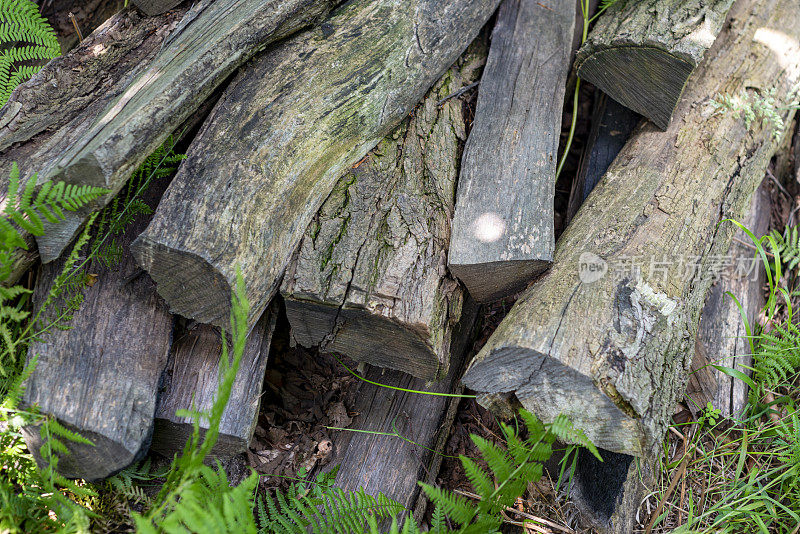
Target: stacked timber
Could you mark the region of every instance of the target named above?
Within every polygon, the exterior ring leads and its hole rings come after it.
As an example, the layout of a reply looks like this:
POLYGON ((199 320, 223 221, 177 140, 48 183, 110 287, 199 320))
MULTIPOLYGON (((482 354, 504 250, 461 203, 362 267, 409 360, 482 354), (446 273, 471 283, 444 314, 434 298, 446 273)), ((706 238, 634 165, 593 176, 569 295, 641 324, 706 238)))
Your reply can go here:
MULTIPOLYGON (((708 60, 693 73, 676 111, 682 120, 672 123, 664 134, 648 124, 637 130, 566 230, 559 243, 552 269, 521 297, 470 366, 463 381, 469 388, 486 393, 510 393, 546 422, 563 412, 598 446, 614 452, 637 455, 651 451, 662 436, 676 400, 682 395, 693 352, 699 316, 712 279, 708 272, 715 257, 726 254, 734 233, 733 224, 719 224, 723 218, 742 218, 784 131, 774 132, 772 124, 746 125, 737 112, 719 113, 709 101, 709 95, 735 93, 755 85, 773 92, 780 107, 800 79, 800 5, 790 0, 774 0, 754 10, 752 2, 739 2, 733 9, 730 26, 706 55, 708 60), (787 35, 779 48, 772 35, 787 35)), ((782 111, 785 119, 793 111, 782 111)))
POLYGON ((576 58, 575 64, 579 76, 601 89, 612 98, 651 120, 664 131, 669 124, 687 81, 719 34, 734 0, 620 0, 612 5, 599 19, 576 58))
POLYGON ((570 65, 576 12, 572 3, 559 1, 505 0, 499 9, 486 66, 481 82, 473 126, 465 148, 459 181, 448 264, 453 274, 465 284, 473 298, 481 303, 509 296, 523 289, 533 277, 549 266, 554 249, 553 214, 556 165, 565 84, 570 65))
POLYGON ((445 266, 460 155, 466 137, 463 100, 449 97, 478 79, 486 57, 484 40, 479 39, 429 92, 412 116, 381 141, 366 157, 340 179, 311 223, 285 275, 282 288, 293 341, 307 347, 319 346, 321 351, 342 353, 355 360, 394 369, 429 380, 447 376, 450 365, 451 346, 470 305, 463 289, 449 274, 445 266))
POLYGON ((457 1, 453 0, 356 0, 337 9, 317 27, 280 43, 241 71, 231 83, 203 129, 188 150, 188 157, 163 199, 148 229, 135 242, 132 249, 139 263, 150 273, 173 312, 206 323, 222 325, 229 315, 231 289, 239 266, 245 283, 247 297, 252 306, 250 325, 259 317, 279 287, 279 281, 307 227, 343 172, 360 159, 403 119, 474 38, 497 6, 498 0, 457 1))

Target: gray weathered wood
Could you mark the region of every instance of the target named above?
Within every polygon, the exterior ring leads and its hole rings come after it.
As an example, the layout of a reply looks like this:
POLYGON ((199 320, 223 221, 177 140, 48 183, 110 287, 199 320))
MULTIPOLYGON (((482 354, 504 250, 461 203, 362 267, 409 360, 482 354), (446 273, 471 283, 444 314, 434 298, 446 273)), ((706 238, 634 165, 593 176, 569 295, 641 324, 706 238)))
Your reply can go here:
MULTIPOLYGON (((773 90, 779 107, 800 77, 800 4, 792 0, 774 0, 767 2, 741 1, 732 9, 731 26, 708 53, 708 60, 696 70, 677 109, 682 119, 671 124, 665 134, 648 124, 638 129, 561 237, 552 269, 533 285, 517 302, 468 369, 463 383, 479 392, 513 392, 522 404, 547 422, 564 412, 600 447, 616 452, 642 454, 660 442, 677 398, 683 394, 693 351, 699 315, 712 280, 709 274, 715 257, 727 253, 735 225, 718 223, 724 218, 742 218, 779 142, 770 125, 753 123, 748 129, 740 112, 716 113, 708 95, 741 91, 745 86, 773 90), (769 37, 780 32, 787 35, 779 48, 769 37)), ((788 120, 794 111, 783 111, 788 120)))
MULTIPOLYGON (((195 409, 202 411, 211 409, 217 391, 222 338, 218 329, 208 325, 195 325, 174 341, 170 352, 169 361, 157 405, 151 449, 169 457, 182 450, 193 429, 192 420, 176 415, 176 411, 195 409)), ((278 311, 274 303, 266 310, 249 335, 229 401, 220 424, 218 441, 211 453, 216 457, 225 457, 244 452, 249 444, 252 437, 260 404, 261 391, 267 365, 272 335, 278 311)), ((201 421, 201 431, 207 429, 207 421, 201 421)))
POLYGON ((553 218, 555 175, 564 91, 571 58, 572 37, 575 24, 575 8, 569 1, 505 0, 499 10, 486 67, 480 86, 474 122, 465 148, 459 180, 448 262, 451 272, 464 283, 474 298, 480 302, 492 301, 518 292, 551 262, 554 247, 553 218))
MULTIPOLYGON (((172 336, 173 320, 150 278, 138 268, 128 249, 130 242, 148 224, 150 216, 140 215, 119 240, 123 253, 120 263, 109 270, 97 260, 76 276, 97 275, 94 285, 82 289, 84 300, 69 323, 70 330, 51 329, 29 348, 29 359, 38 354, 38 363, 26 386, 22 401, 27 405, 38 405, 42 413, 56 418, 60 422, 93 442, 93 446, 64 441, 71 453, 59 459, 58 469, 65 476, 90 480, 102 479, 126 467, 144 455, 151 439, 158 387, 165 366, 172 336)), ((64 266, 62 260, 41 266, 34 297, 34 309, 41 305, 64 266)), ((38 427, 28 427, 25 432, 26 442, 37 460, 41 443, 38 427)), ((143 199, 153 208, 167 184, 155 182, 143 199)), ((46 308, 41 327, 47 325, 59 312, 59 302, 46 308)))
POLYGON ((650 119, 661 129, 667 128, 687 80, 719 33, 733 0, 620 0, 609 8, 600 18, 575 59, 579 76, 601 89, 617 101, 650 119))
POLYGON ((409 113, 431 86, 471 42, 496 7, 498 0, 457 1, 453 0, 357 0, 340 7, 318 27, 282 42, 242 70, 222 97, 205 128, 192 143, 188 156, 146 232, 134 243, 134 255, 156 280, 160 292, 175 313, 206 323, 222 324, 228 316, 230 291, 238 264, 241 269, 252 310, 251 323, 258 317, 279 287, 279 280, 310 221, 345 170, 360 159, 409 113))
MULTIPOLYGON (((720 278, 709 291, 701 315, 695 356, 686 392, 696 403, 694 407, 704 408, 708 401, 726 417, 740 415, 747 401, 747 385, 742 381, 720 372, 709 365, 717 365, 734 369, 750 375, 748 368, 752 366, 752 354, 740 312, 736 304, 726 293, 730 292, 738 299, 752 328, 757 324, 759 313, 765 304, 764 290, 766 279, 764 268, 760 260, 756 261, 756 253, 743 231, 737 231, 729 253, 717 259, 720 278)), ((748 215, 740 221, 758 237, 768 234, 771 208, 769 192, 763 183, 753 195, 748 215)))
MULTIPOLYGON (((99 208, 121 189, 131 172, 185 120, 190 117, 220 83, 224 81, 234 70, 268 45, 291 34, 310 23, 327 11, 334 0, 205 0, 194 5, 182 19, 180 24, 167 38, 156 55, 127 85, 124 91, 111 101, 93 122, 92 126, 75 139, 43 175, 50 179, 108 188, 112 192, 98 203, 99 208)), ((46 262, 58 257, 74 236, 87 216, 82 213, 68 213, 66 221, 37 238, 42 261, 46 262)))
POLYGON ((429 92, 412 117, 399 126, 359 163, 342 177, 310 225, 286 273, 281 288, 294 341, 306 347, 319 346, 322 351, 342 353, 355 360, 403 371, 420 378, 433 379, 447 374, 453 332, 461 318, 465 291, 448 273, 445 266, 459 162, 465 134, 464 101, 455 97, 439 104, 441 100, 478 79, 486 56, 486 42, 476 42, 429 92))
MULTIPOLYGON (((27 179, 37 172, 40 178, 53 166, 55 161, 83 134, 88 131, 95 119, 112 99, 121 93, 135 74, 158 50, 166 36, 182 17, 182 11, 176 11, 146 20, 134 10, 126 10, 109 19, 72 51, 49 62, 44 68, 14 91, 5 106, 0 109, 0 191, 6 191, 12 162, 18 162, 22 179, 27 179)), ((29 253, 19 249, 14 259, 14 269, 9 283, 13 283, 36 262, 38 253, 32 236, 27 236, 29 253)))
POLYGON ((132 0, 132 3, 142 10, 146 15, 151 16, 158 15, 180 4, 182 0, 132 0))
POLYGON ((590 133, 582 156, 577 174, 572 184, 567 213, 567 222, 573 218, 581 205, 600 180, 623 147, 641 118, 638 114, 609 98, 599 90, 595 90, 595 100, 590 133))

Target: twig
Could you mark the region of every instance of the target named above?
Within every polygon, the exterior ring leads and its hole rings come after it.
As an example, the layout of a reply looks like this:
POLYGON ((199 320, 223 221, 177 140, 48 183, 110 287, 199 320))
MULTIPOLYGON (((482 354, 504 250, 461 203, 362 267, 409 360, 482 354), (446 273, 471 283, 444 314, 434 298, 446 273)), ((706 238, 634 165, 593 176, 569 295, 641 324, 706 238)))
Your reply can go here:
POLYGON ((72 23, 79 38, 79 42, 82 43, 83 39, 83 37, 74 15, 71 11, 68 15, 72 23))
POLYGON ((437 102, 437 107, 441 107, 445 102, 451 99, 459 97, 468 91, 476 87, 480 84, 480 81, 476 81, 458 90, 443 98, 437 102))
MULTIPOLYGON (((505 506, 505 510, 514 513, 532 521, 535 521, 568 534, 575 534, 575 531, 569 528, 550 521, 548 520, 511 507, 505 506)), ((456 489, 454 492, 473 499, 481 500, 480 495, 473 493, 456 489)))
POLYGON ((678 481, 682 479, 691 458, 689 449, 688 436, 682 435, 684 446, 684 456, 678 469, 673 476, 671 481, 657 508, 652 514, 645 530, 645 534, 651 534, 655 522, 664 508, 666 503, 676 488, 678 481))
POLYGON ((766 173, 768 177, 772 180, 783 194, 789 199, 791 203, 794 203, 794 199, 786 189, 774 175, 771 170, 767 167, 766 173))

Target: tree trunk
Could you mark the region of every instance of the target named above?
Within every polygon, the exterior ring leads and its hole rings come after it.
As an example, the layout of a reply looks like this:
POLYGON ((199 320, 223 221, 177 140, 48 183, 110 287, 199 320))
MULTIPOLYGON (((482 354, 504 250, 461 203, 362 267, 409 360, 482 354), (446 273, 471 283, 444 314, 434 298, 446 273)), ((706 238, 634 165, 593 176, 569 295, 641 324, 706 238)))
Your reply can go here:
POLYGON ((319 345, 322 351, 342 353, 356 360, 395 369, 429 380, 446 376, 449 365, 451 339, 461 318, 465 292, 445 269, 458 167, 465 134, 464 102, 457 98, 440 101, 478 79, 486 56, 486 43, 479 39, 430 92, 415 111, 414 116, 393 131, 361 162, 341 178, 311 224, 284 278, 282 289, 294 341, 306 347, 319 345))
MULTIPOLYGON (((181 18, 182 12, 177 10, 155 18, 145 19, 134 10, 127 10, 114 16, 70 52, 49 62, 43 69, 14 91, 6 104, 0 110, 0 191, 6 191, 12 162, 18 162, 22 179, 26 179, 38 172, 41 179, 74 141, 90 129, 92 124, 109 102, 123 91, 129 81, 158 50, 166 36, 181 18)), ((17 249, 12 276, 8 282, 12 284, 35 263, 38 256, 33 236, 26 236, 30 251, 17 249)), ((72 237, 75 228, 65 229, 72 237)))
POLYGON ((156 16, 180 4, 182 0, 133 0, 133 4, 143 11, 148 16, 156 16))
POLYGON ((452 273, 464 283, 472 296, 480 302, 492 301, 518 292, 552 261, 555 175, 564 91, 571 58, 572 40, 575 23, 575 9, 571 3, 562 1, 506 0, 499 10, 486 67, 480 86, 474 122, 465 149, 459 181, 448 263, 452 273))
MULTIPOLYGON (((695 401, 691 409, 703 409, 709 401, 726 417, 739 415, 747 401, 747 384, 715 369, 709 365, 717 365, 735 369, 749 375, 753 356, 738 305, 725 293, 730 292, 740 303, 752 329, 757 322, 759 313, 766 303, 764 292, 766 275, 761 261, 756 261, 756 253, 743 231, 737 231, 734 242, 728 255, 717 259, 723 269, 721 277, 710 289, 701 314, 696 350, 686 393, 695 401)), ((757 238, 768 233, 770 220, 771 204, 769 193, 764 183, 753 195, 748 215, 741 221, 757 238)))
POLYGON ((733 0, 620 0, 609 8, 600 18, 576 58, 577 75, 601 89, 615 100, 650 119, 662 130, 667 128, 688 79, 720 32, 733 0))
POLYGON ((251 325, 278 289, 280 278, 310 221, 345 170, 359 160, 401 121, 473 39, 496 7, 498 0, 457 1, 453 0, 358 0, 342 6, 316 28, 281 43, 247 67, 233 81, 195 142, 150 226, 133 246, 138 262, 150 272, 174 312, 206 323, 221 324, 228 318, 230 289, 240 266, 252 308, 251 325))
MULTIPOLYGON (((190 419, 176 415, 176 411, 195 409, 202 411, 211 409, 217 392, 222 339, 219 331, 208 325, 195 325, 174 341, 167 366, 167 370, 157 405, 153 438, 151 449, 170 458, 182 450, 194 428, 190 419)), ((269 354, 271 340, 277 314, 277 307, 273 304, 265 312, 248 336, 247 342, 228 405, 223 415, 219 430, 219 439, 212 452, 215 457, 226 457, 245 452, 252 437, 260 404, 261 391, 269 354)), ((201 421, 201 431, 207 430, 207 421, 201 421)))
POLYGON ((563 411, 598 446, 618 453, 641 454, 659 442, 677 399, 683 394, 692 354, 699 316, 711 281, 715 258, 727 253, 735 227, 730 223, 718 224, 725 218, 742 218, 780 139, 769 122, 746 125, 741 113, 717 110, 709 98, 722 93, 737 94, 747 86, 774 92, 776 105, 781 107, 800 77, 800 4, 792 0, 774 0, 753 9, 754 1, 740 1, 734 9, 730 28, 709 53, 709 60, 696 71, 677 110, 681 120, 673 123, 664 134, 647 124, 635 133, 560 239, 553 268, 520 298, 465 374, 464 385, 481 392, 512 392, 529 409, 547 422, 563 411), (778 48, 773 36, 787 35, 778 48))
MULTIPOLYGON (((214 89, 238 67, 270 43, 281 39, 307 25, 329 8, 334 0, 206 0, 195 5, 183 18, 178 26, 165 40, 158 53, 140 73, 130 81, 125 90, 108 104, 89 129, 73 141, 65 152, 61 154, 44 176, 50 179, 107 188, 112 192, 97 204, 101 207, 122 188, 133 170, 208 98, 214 89)), ((67 213, 67 221, 58 225, 58 231, 48 231, 37 239, 42 260, 46 262, 58 257, 74 236, 86 218, 85 213, 67 213)))
MULTIPOLYGON (((119 263, 109 269, 96 259, 78 277, 90 277, 95 280, 91 286, 79 289, 83 294, 83 301, 68 323, 69 330, 52 328, 29 348, 29 360, 38 354, 38 363, 26 386, 22 401, 29 406, 38 405, 42 413, 56 418, 60 422, 93 442, 93 446, 64 441, 71 453, 59 459, 58 470, 67 477, 97 480, 107 477, 135 462, 146 453, 152 433, 158 386, 166 364, 172 335, 173 321, 165 304, 157 294, 152 280, 138 268, 128 249, 131 241, 149 223, 150 215, 140 215, 118 241, 123 252, 119 263)), ((38 309, 50 293, 56 278, 63 269, 64 260, 41 266, 34 297, 34 309, 38 309)), ((38 427, 26 427, 25 436, 29 449, 40 462, 39 451, 42 444, 38 427)), ((70 310, 63 298, 45 309, 40 325, 47 325, 64 310, 70 310)), ((167 183, 154 182, 143 199, 154 208, 167 183)))

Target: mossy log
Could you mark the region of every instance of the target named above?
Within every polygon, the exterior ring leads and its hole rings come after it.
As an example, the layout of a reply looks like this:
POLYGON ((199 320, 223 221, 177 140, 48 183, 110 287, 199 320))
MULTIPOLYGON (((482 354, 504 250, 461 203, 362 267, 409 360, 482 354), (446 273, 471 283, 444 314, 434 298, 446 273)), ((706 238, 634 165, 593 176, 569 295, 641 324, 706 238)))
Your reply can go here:
POLYGON ((518 292, 552 262, 555 176, 564 92, 571 59, 575 14, 574 4, 562 1, 505 0, 499 9, 485 71, 481 80, 473 125, 465 148, 459 180, 448 262, 451 272, 464 283, 472 296, 479 302, 492 301, 518 292))
MULTIPOLYGON (((151 449, 168 457, 180 452, 193 431, 193 424, 190 419, 176 415, 177 410, 192 410, 207 411, 211 409, 218 389, 220 355, 222 350, 222 337, 219 330, 209 325, 194 324, 173 342, 162 387, 158 398, 151 449)), ((229 402, 222 416, 217 443, 212 451, 212 456, 227 457, 244 452, 252 439, 257 417, 272 337, 278 312, 277 306, 273 304, 264 313, 248 336, 239 371, 234 382, 229 402)), ((201 432, 207 430, 207 421, 200 421, 201 432)))
POLYGON ((133 244, 138 263, 150 272, 174 313, 219 326, 227 320, 237 265, 241 270, 252 307, 251 325, 277 291, 282 274, 314 215, 347 168, 362 158, 410 112, 426 92, 467 47, 495 9, 499 0, 458 1, 454 0, 356 0, 337 9, 317 27, 280 43, 243 69, 224 94, 204 128, 188 150, 188 156, 158 209, 151 225, 133 244))
MULTIPOLYGON (((692 409, 703 409, 709 401, 726 417, 740 415, 747 401, 748 388, 745 382, 714 369, 711 365, 728 367, 749 375, 752 364, 752 352, 739 308, 736 302, 725 293, 731 293, 738 300, 751 328, 758 322, 758 315, 766 303, 764 292, 766 276, 762 262, 756 259, 756 253, 747 236, 740 230, 736 234, 729 253, 717 259, 720 278, 715 283, 708 293, 701 315, 695 355, 686 394, 693 400, 692 409)), ((770 219, 771 203, 769 192, 763 183, 753 195, 748 215, 741 221, 757 238, 768 233, 770 219)))
POLYGON ((411 117, 380 142, 358 165, 350 169, 340 180, 311 223, 283 279, 282 290, 294 341, 306 347, 319 346, 322 351, 343 353, 354 360, 399 370, 428 380, 447 375, 452 337, 462 315, 465 292, 445 269, 458 168, 465 134, 464 103, 459 97, 441 101, 479 78, 485 58, 485 43, 477 41, 428 93, 411 117))
MULTIPOLYGON (((478 392, 510 392, 546 422, 564 412, 600 447, 617 453, 642 454, 660 441, 677 399, 683 394, 694 348, 699 315, 712 280, 710 273, 716 257, 726 254, 736 227, 721 220, 743 216, 783 133, 767 121, 747 126, 740 112, 717 110, 709 96, 738 93, 749 86, 775 92, 776 106, 782 106, 800 78, 800 4, 792 0, 774 0, 767 2, 741 1, 733 9, 730 27, 707 54, 708 60, 694 72, 676 112, 681 116, 663 134, 650 124, 638 129, 561 237, 552 269, 524 293, 478 355, 465 375, 464 384, 478 392)), ((780 110, 785 120, 794 112, 780 110)))
POLYGON ((733 0, 619 0, 601 16, 576 58, 577 75, 601 89, 614 99, 651 120, 662 130, 667 128, 688 79, 720 32, 733 0))
MULTIPOLYGON (((173 8, 182 2, 182 0, 132 0, 133 4, 144 12, 147 16, 153 16, 158 15, 173 8)), ((214 0, 206 0, 205 4, 207 4, 214 0)))
MULTIPOLYGON (((26 406, 38 405, 43 414, 55 417, 59 422, 93 442, 93 446, 62 440, 71 452, 59 458, 58 469, 66 477, 98 480, 111 475, 141 458, 146 452, 150 442, 159 383, 165 367, 172 337, 173 319, 150 278, 136 264, 129 251, 129 244, 147 225, 151 216, 141 214, 117 241, 122 253, 120 260, 109 268, 99 260, 94 260, 84 269, 76 273, 78 286, 82 286, 83 301, 67 323, 68 330, 50 327, 29 348, 28 361, 38 354, 37 366, 26 384, 23 401, 26 406)), ((64 259, 41 266, 34 296, 34 309, 38 309, 49 295, 55 281, 63 269, 64 259)), ((66 309, 64 300, 74 293, 70 289, 44 310, 38 329, 49 326, 66 309)), ((26 427, 24 434, 29 449, 38 460, 42 443, 38 426, 26 427)), ((167 184, 154 182, 143 199, 153 209, 167 184)))
MULTIPOLYGON (((166 37, 182 17, 183 10, 175 10, 158 17, 147 19, 134 10, 125 10, 105 22, 79 45, 68 53, 51 61, 29 80, 17 87, 0 111, 0 191, 6 192, 12 162, 18 162, 22 179, 27 179, 38 173, 40 181, 73 143, 88 131, 107 104, 122 92, 134 76, 156 53, 166 37)), ((17 249, 9 283, 13 283, 28 269, 35 264, 38 254, 33 236, 27 235, 28 251, 17 249)), ((68 230, 71 237, 75 229, 68 230)))
MULTIPOLYGON (((74 139, 43 176, 49 179, 104 187, 112 192, 96 205, 100 207, 121 189, 133 170, 179 126, 195 112, 211 94, 234 70, 268 45, 293 33, 312 22, 328 10, 334 0, 216 0, 196 3, 185 15, 175 30, 170 33, 156 54, 95 119, 91 127, 74 139)), ((66 221, 49 230, 37 240, 42 261, 47 262, 59 256, 81 226, 86 217, 85 213, 68 213, 66 221)))

